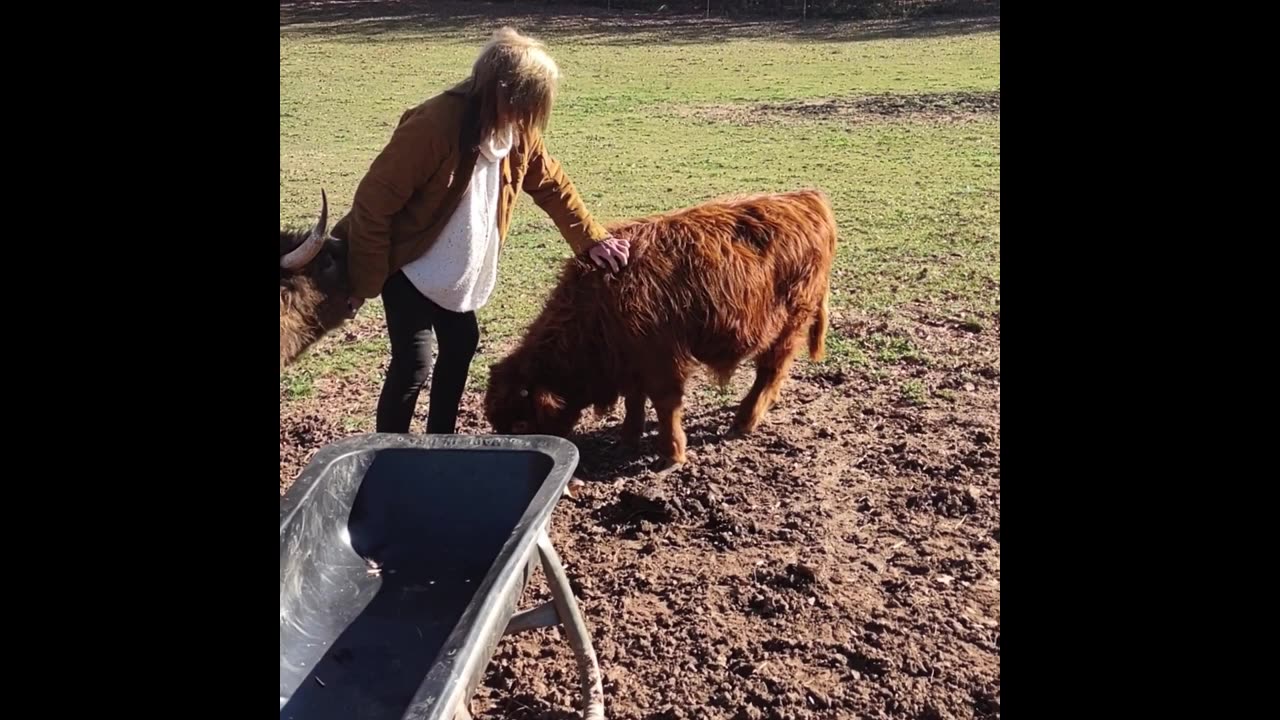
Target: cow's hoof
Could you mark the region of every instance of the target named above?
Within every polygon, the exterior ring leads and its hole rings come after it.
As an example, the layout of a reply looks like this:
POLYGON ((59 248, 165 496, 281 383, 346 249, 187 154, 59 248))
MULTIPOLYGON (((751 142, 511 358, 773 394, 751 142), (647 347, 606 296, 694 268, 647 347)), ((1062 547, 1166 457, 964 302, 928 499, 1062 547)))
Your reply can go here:
POLYGON ((745 427, 739 424, 734 424, 729 430, 727 436, 730 439, 741 439, 751 434, 755 428, 745 427))
POLYGON ((654 469, 655 475, 664 475, 668 474, 687 463, 684 459, 679 460, 672 458, 664 458, 658 462, 654 469))

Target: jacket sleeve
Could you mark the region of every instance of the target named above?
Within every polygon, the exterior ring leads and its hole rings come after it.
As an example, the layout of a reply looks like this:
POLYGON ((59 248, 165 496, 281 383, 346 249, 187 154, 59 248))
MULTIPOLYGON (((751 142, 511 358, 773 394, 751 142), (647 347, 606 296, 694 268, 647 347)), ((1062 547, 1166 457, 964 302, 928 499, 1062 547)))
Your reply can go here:
POLYGON ((582 201, 573 184, 564 173, 560 163, 547 152, 540 134, 534 140, 528 170, 522 184, 523 188, 555 223, 560 232, 576 253, 582 254, 592 245, 608 236, 608 232, 594 220, 582 201))
POLYGON ((368 300, 379 295, 389 273, 390 237, 393 217, 404 208, 416 190, 427 182, 447 157, 448 148, 431 120, 425 117, 412 117, 406 113, 386 146, 375 159, 357 188, 353 200, 349 234, 349 280, 352 296, 368 300))

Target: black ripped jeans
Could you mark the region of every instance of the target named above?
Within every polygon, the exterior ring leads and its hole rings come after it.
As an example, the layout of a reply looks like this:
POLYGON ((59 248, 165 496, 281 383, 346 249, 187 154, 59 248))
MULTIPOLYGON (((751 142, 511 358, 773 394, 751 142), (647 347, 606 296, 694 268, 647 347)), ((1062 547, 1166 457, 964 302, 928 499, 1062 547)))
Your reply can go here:
POLYGON ((422 387, 431 379, 427 426, 427 432, 433 434, 453 434, 455 430, 460 401, 479 339, 478 323, 474 312, 459 313, 446 310, 421 294, 403 272, 396 272, 384 285, 382 295, 391 348, 391 361, 377 407, 376 431, 390 433, 407 433, 422 387), (438 359, 432 374, 431 339, 434 332, 439 348, 438 359))

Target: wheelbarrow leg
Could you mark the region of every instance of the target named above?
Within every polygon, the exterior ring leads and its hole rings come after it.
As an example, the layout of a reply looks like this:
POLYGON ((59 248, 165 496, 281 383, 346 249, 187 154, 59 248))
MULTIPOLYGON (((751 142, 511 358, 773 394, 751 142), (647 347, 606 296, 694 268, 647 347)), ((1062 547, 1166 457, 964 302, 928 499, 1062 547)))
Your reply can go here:
POLYGON ((504 631, 504 635, 514 634, 528 630, 553 627, 561 624, 554 602, 548 602, 533 608, 516 613, 511 619, 504 631))
POLYGON ((604 695, 598 661, 584 620, 578 607, 562 563, 547 534, 543 532, 539 536, 537 543, 542 566, 552 593, 554 606, 566 633, 577 662, 581 679, 582 709, 584 720, 604 720, 604 695))

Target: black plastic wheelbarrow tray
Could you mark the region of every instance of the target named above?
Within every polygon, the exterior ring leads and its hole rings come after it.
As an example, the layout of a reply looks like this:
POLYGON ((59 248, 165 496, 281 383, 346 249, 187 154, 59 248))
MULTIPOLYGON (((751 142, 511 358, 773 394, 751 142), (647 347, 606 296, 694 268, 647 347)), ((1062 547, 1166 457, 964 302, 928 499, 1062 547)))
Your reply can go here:
POLYGON ((565 491, 578 462, 577 448, 563 439, 537 436, 497 437, 368 435, 336 443, 319 451, 282 500, 280 531, 280 720, 456 720, 470 717, 469 702, 502 635, 562 623, 578 662, 582 683, 582 711, 588 720, 603 720, 603 694, 596 656, 561 563, 547 533, 551 512, 565 491), (554 600, 519 613, 516 604, 537 563, 543 567, 554 600))

